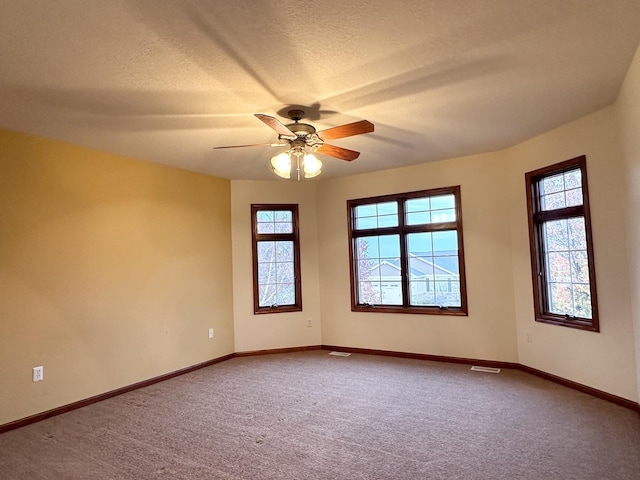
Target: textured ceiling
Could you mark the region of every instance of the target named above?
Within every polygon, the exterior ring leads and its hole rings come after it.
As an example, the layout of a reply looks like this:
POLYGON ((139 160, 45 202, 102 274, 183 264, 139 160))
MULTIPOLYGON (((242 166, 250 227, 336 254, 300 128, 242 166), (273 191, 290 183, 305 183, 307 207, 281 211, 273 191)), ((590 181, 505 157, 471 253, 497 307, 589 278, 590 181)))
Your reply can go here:
POLYGON ((261 147, 213 151, 212 146, 273 142, 278 135, 251 114, 285 115, 287 105, 304 105, 308 113, 307 122, 321 129, 364 119, 375 123, 376 132, 330 142, 363 153, 353 163, 322 156, 324 177, 349 175, 505 148, 613 103, 640 40, 640 1, 636 0, 367 0, 310 2, 303 0, 192 1, 118 0, 3 0, 0 4, 0 127, 232 179, 274 179, 266 164, 277 148, 261 147))

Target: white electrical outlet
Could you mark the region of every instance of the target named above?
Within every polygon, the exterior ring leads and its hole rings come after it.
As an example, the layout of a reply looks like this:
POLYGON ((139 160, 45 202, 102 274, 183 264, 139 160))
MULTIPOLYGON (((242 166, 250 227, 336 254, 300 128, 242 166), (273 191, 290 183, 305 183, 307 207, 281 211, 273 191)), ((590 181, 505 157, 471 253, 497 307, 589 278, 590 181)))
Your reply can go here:
POLYGON ((44 371, 43 366, 38 366, 33 368, 33 382, 42 381, 44 378, 44 371))
POLYGON ((532 336, 530 331, 526 331, 526 340, 528 343, 532 343, 532 336))
POLYGON ((214 328, 209 328, 208 333, 208 337, 209 339, 214 338, 214 328))
POLYGON ((312 320, 313 319, 309 318, 307 320, 307 327, 312 327, 312 320))

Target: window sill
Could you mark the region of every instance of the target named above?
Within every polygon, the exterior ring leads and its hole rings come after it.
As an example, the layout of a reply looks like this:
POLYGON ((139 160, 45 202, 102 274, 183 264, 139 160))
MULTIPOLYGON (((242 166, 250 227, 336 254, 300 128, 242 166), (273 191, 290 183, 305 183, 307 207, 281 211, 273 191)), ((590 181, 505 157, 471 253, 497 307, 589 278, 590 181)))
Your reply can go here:
POLYGON ((273 314, 277 313, 298 312, 303 310, 301 306, 292 305, 290 306, 267 307, 263 307, 254 310, 254 314, 258 315, 261 314, 273 314))
POLYGON ((386 306, 374 305, 370 306, 362 305, 352 305, 351 311, 355 312, 378 313, 410 314, 433 315, 465 316, 469 316, 467 312, 458 307, 451 307, 442 309, 437 307, 408 307, 386 306))
POLYGON ((536 323, 537 322, 561 326, 588 331, 599 332, 599 328, 596 322, 584 319, 566 319, 562 316, 550 315, 540 315, 535 318, 536 323))

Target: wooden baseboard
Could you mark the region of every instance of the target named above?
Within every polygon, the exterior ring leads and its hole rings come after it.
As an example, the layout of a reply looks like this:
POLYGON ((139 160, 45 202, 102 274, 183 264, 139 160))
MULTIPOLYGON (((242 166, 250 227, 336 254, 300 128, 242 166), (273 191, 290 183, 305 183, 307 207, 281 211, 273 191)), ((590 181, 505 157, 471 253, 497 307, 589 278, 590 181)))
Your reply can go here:
POLYGON ((322 349, 352 353, 359 353, 373 355, 378 355, 425 360, 500 368, 506 368, 517 369, 564 386, 596 397, 610 402, 635 411, 640 413, 640 403, 635 402, 579 383, 527 366, 513 362, 506 362, 443 356, 402 352, 327 345, 322 345, 322 349))
POLYGON ((518 364, 518 369, 522 371, 539 377, 561 385, 590 395, 610 402, 635 411, 640 413, 640 404, 633 401, 582 384, 554 375, 522 364, 518 364))
POLYGON ((272 349, 249 351, 236 352, 235 355, 237 357, 241 357, 263 355, 283 353, 289 353, 307 351, 314 350, 318 350, 323 347, 320 345, 313 345, 311 346, 305 346, 284 348, 272 349))
POLYGON ((327 350, 374 355, 388 356, 404 358, 452 363, 475 365, 487 367, 500 368, 518 368, 519 364, 510 362, 495 361, 487 360, 458 357, 452 357, 435 355, 393 351, 358 348, 328 345, 322 345, 323 349, 327 350))
POLYGON ((77 409, 138 389, 160 382, 216 364, 229 359, 235 357, 233 353, 181 369, 133 384, 113 390, 65 405, 21 419, 1 425, 0 426, 0 434, 18 428, 77 409))
POLYGON ((517 369, 522 371, 613 403, 640 413, 640 404, 630 400, 527 366, 518 363, 465 358, 382 350, 326 345, 308 346, 250 351, 233 353, 149 379, 37 414, 8 423, 0 425, 0 434, 15 429, 114 397, 135 390, 237 357, 242 357, 308 351, 321 349, 332 351, 396 357, 423 360, 501 368, 517 369))

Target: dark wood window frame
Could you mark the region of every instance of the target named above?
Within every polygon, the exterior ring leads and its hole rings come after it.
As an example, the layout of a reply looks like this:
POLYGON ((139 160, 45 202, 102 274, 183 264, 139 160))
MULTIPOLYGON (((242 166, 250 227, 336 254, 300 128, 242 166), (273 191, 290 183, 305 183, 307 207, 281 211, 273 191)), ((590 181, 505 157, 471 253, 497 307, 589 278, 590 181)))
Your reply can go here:
POLYGON ((298 212, 298 204, 251 204, 252 241, 253 275, 253 288, 254 314, 263 314, 302 311, 301 275, 300 262, 300 250, 298 212), (289 241, 293 242, 295 302, 294 304, 280 305, 275 304, 270 306, 260 306, 259 292, 258 245, 261 242, 271 242, 274 241, 289 241), (292 213, 292 233, 258 233, 258 227, 257 216, 259 211, 287 211, 292 213))
POLYGON ((463 235, 460 186, 453 186, 426 190, 358 199, 347 201, 349 247, 351 302, 351 310, 359 312, 444 315, 467 316, 468 311, 463 241, 463 235), (460 307, 418 306, 409 304, 409 288, 407 235, 413 233, 448 231, 455 230, 457 234, 457 244, 461 303, 460 307), (355 264, 357 260, 354 251, 356 247, 356 240, 361 237, 384 235, 387 234, 400 234, 400 264, 402 269, 401 277, 403 305, 379 305, 361 304, 357 302, 358 295, 356 281, 357 268, 355 264), (454 194, 456 220, 447 222, 415 225, 407 225, 405 215, 405 201, 418 198, 433 197, 454 194), (390 227, 366 229, 355 229, 355 208, 360 206, 394 201, 398 202, 398 227, 390 227))
POLYGON ((586 156, 581 156, 563 162, 545 167, 525 174, 531 262, 535 320, 539 322, 557 325, 590 331, 599 332, 599 321, 591 223, 586 163, 586 156), (550 311, 547 285, 548 281, 546 272, 543 229, 545 222, 556 220, 568 219, 584 217, 585 226, 586 246, 590 287, 591 309, 591 318, 579 317, 566 314, 557 314, 550 311), (542 210, 539 183, 545 178, 580 168, 582 183, 581 187, 583 200, 582 205, 565 207, 552 210, 542 210))

